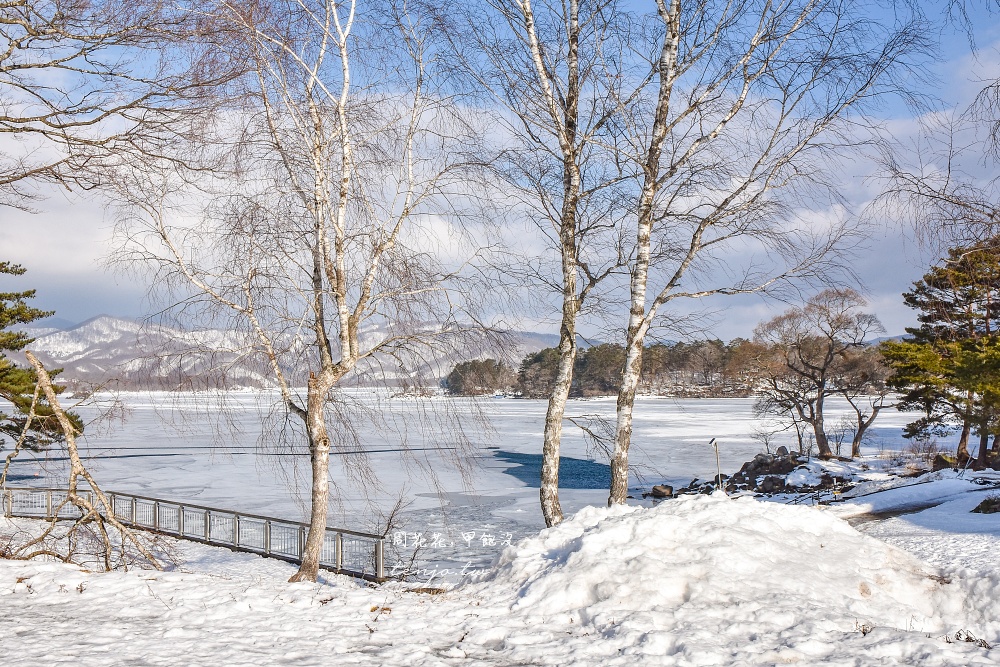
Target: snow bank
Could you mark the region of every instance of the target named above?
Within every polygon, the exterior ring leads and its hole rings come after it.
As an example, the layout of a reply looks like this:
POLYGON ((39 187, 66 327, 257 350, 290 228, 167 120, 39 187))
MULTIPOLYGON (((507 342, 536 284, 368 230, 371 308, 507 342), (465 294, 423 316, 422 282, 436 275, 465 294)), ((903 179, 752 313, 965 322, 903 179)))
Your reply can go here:
POLYGON ((919 638, 945 632, 962 615, 965 603, 958 587, 945 585, 939 574, 902 551, 859 533, 843 521, 812 508, 766 504, 747 499, 691 496, 647 510, 631 508, 585 509, 568 521, 506 551, 485 582, 516 591, 511 609, 530 623, 590 626, 604 638, 617 638, 624 646, 623 653, 675 657, 696 662, 708 655, 721 664, 750 657, 812 662, 834 656, 838 643, 862 638, 861 629, 877 628, 883 637, 891 629, 919 638))
MULTIPOLYGON (((1000 576, 954 577, 951 582, 906 553, 857 532, 840 519, 816 509, 696 495, 652 508, 587 508, 565 522, 506 549, 491 570, 441 595, 416 594, 399 583, 371 589, 336 577, 330 586, 283 583, 288 567, 235 553, 242 567, 228 566, 213 576, 180 572, 91 574, 60 564, 0 563, 0 636, 6 665, 35 665, 72 658, 75 665, 320 665, 746 665, 993 665, 998 653, 967 642, 947 643, 943 636, 964 629, 997 644, 1000 624, 1000 576)), ((213 560, 199 556, 191 560, 210 568, 213 560)))

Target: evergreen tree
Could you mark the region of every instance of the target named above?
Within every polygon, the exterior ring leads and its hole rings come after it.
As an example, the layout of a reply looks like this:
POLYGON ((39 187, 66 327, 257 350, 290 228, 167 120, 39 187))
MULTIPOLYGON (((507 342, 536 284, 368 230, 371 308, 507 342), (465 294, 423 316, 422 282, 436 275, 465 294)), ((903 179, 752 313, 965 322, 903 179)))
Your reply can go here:
POLYGON ((468 361, 457 364, 445 379, 445 386, 451 395, 471 396, 509 391, 515 385, 516 377, 514 371, 505 364, 494 359, 468 361))
POLYGON ((522 360, 518 372, 518 387, 525 398, 543 398, 549 395, 556 379, 559 360, 559 351, 555 348, 547 348, 534 353, 530 353, 522 360))
POLYGON ((974 428, 980 439, 979 462, 985 465, 987 440, 1000 426, 1000 377, 996 362, 1000 347, 1000 238, 993 237, 977 244, 952 248, 941 264, 933 267, 903 296, 907 305, 919 311, 920 327, 907 328, 908 341, 884 343, 882 349, 894 371, 890 384, 904 394, 899 409, 921 409, 925 415, 908 425, 905 432, 909 436, 942 434, 960 426, 961 434, 956 455, 961 463, 969 458, 968 443, 970 433, 974 428))
MULTIPOLYGON (((19 292, 0 292, 0 401, 0 448, 8 441, 16 442, 22 433, 34 396, 37 380, 34 370, 15 365, 5 353, 21 351, 35 339, 20 331, 10 330, 14 325, 25 324, 50 315, 53 311, 45 311, 29 306, 26 302, 35 296, 35 289, 19 292)), ((29 429, 24 446, 33 449, 41 449, 62 438, 62 432, 50 407, 40 395, 35 408, 36 416, 29 429)), ((25 273, 25 268, 8 262, 0 262, 0 274, 19 276, 25 273)), ((82 430, 82 423, 78 415, 70 414, 70 418, 78 429, 82 430)), ((61 392, 65 387, 56 387, 57 393, 61 392)))
POLYGON ((603 343, 581 350, 578 354, 574 370, 574 381, 573 394, 583 396, 609 395, 617 391, 621 383, 622 370, 625 359, 624 348, 620 345, 609 343, 603 343))

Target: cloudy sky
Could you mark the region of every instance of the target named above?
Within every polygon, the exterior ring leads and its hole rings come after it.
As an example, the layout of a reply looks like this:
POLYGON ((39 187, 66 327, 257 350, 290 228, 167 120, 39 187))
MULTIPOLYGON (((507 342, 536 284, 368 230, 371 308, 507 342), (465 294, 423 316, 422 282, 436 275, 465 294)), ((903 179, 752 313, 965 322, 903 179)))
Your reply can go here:
MULTIPOLYGON (((38 191, 42 198, 34 203, 35 213, 0 207, 0 259, 17 262, 28 268, 28 274, 18 279, 0 276, 0 291, 34 288, 39 292, 33 305, 55 311, 60 318, 77 323, 102 313, 135 319, 150 314, 151 307, 145 297, 149 285, 139 277, 118 275, 105 267, 111 248, 112 221, 98 198, 51 189, 38 191)), ((880 316, 889 335, 901 334, 904 327, 915 323, 915 314, 904 307, 899 295, 924 273, 934 257, 907 238, 907 229, 875 219, 866 223, 869 235, 865 248, 856 253, 852 263, 871 302, 871 310, 880 316)), ((942 32, 942 52, 934 69, 936 90, 930 91, 940 99, 942 108, 963 109, 986 80, 1000 75, 1000 31, 994 16, 976 20, 976 52, 971 51, 967 35, 946 27, 942 32)), ((756 323, 786 308, 786 304, 770 303, 756 296, 701 304, 717 312, 711 334, 725 340, 738 336, 748 337, 756 323)), ((879 186, 870 178, 874 165, 858 163, 842 174, 843 191, 854 210, 849 213, 861 216, 879 186)), ((885 109, 885 123, 903 140, 916 134, 918 122, 903 106, 885 109)), ((536 319, 524 323, 527 328, 556 332, 555 323, 536 319)), ((993 177, 997 165, 979 163, 975 167, 984 181, 993 177)))

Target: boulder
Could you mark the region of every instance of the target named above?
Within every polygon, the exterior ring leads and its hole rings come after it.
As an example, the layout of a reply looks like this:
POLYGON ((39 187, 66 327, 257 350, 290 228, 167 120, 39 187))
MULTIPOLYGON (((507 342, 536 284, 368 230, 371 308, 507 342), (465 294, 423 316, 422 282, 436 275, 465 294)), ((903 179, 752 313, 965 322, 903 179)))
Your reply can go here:
POLYGON ((1000 496, 992 495, 983 500, 978 506, 970 511, 974 513, 990 514, 1000 512, 1000 496))
POLYGON ((758 487, 761 492, 770 494, 773 493, 779 493, 785 491, 786 487, 784 478, 777 476, 772 476, 768 475, 762 479, 758 487))
POLYGON ((654 485, 651 489, 648 495, 654 498, 664 499, 673 497, 673 488, 668 485, 654 485))
POLYGON ((958 462, 956 458, 939 452, 935 457, 932 463, 932 469, 935 471, 946 469, 958 468, 958 462))
POLYGON ((762 475, 786 475, 791 472, 801 464, 796 454, 787 454, 783 456, 777 456, 769 454, 758 454, 750 461, 744 464, 740 471, 749 479, 762 475))

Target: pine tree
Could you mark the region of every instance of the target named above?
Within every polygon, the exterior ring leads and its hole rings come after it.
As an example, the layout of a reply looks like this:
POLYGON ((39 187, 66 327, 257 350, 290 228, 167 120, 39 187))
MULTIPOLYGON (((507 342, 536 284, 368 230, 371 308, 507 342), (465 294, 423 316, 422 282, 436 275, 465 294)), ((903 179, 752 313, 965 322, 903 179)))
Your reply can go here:
POLYGON ((457 364, 445 379, 445 386, 450 394, 462 396, 473 396, 498 392, 505 392, 511 390, 516 381, 516 376, 514 371, 502 362, 494 359, 464 361, 457 364))
MULTIPOLYGON (((0 292, 0 400, 9 403, 9 408, 0 402, 0 448, 8 441, 15 442, 20 438, 35 395, 37 380, 35 370, 14 364, 5 353, 20 351, 35 340, 23 332, 10 329, 14 326, 29 323, 54 313, 29 306, 26 302, 35 296, 35 289, 19 292, 0 292)), ((39 396, 35 406, 35 416, 29 428, 23 446, 32 449, 42 449, 63 437, 52 410, 43 397, 39 396)), ((25 268, 8 262, 0 262, 0 274, 19 276, 25 273, 25 268)), ((69 414, 77 429, 82 430, 82 422, 77 415, 69 414)), ((64 387, 56 387, 57 393, 63 391, 64 387)))
POLYGON ((907 425, 907 437, 945 433, 960 425, 961 431, 957 452, 959 462, 969 459, 968 442, 970 433, 974 428, 980 438, 979 463, 985 464, 987 439, 1000 428, 1000 375, 996 362, 1000 347, 1000 237, 994 237, 974 245, 951 248, 941 264, 933 267, 903 296, 907 305, 919 311, 920 327, 907 328, 908 341, 884 343, 882 350, 894 370, 891 385, 904 393, 899 409, 921 409, 925 416, 907 425))

